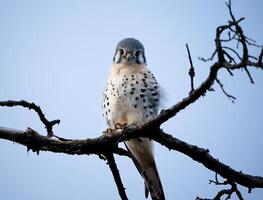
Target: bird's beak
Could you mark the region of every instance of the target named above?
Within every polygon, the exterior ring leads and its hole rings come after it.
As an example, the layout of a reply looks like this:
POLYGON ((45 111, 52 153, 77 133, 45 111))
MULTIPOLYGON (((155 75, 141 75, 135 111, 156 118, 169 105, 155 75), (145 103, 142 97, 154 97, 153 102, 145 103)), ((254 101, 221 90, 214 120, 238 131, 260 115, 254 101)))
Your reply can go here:
POLYGON ((126 56, 127 61, 129 62, 131 60, 132 56, 132 55, 129 51, 126 56))

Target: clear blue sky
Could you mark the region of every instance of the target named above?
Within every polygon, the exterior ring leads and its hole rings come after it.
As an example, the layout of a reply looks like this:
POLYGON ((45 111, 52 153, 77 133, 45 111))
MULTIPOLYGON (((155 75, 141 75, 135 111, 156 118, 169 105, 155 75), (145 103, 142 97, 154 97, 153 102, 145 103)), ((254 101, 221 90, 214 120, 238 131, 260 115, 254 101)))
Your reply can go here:
MULTIPOLYGON (((126 37, 134 37, 142 41, 145 46, 148 65, 155 75, 166 92, 166 99, 164 107, 168 107, 179 101, 188 94, 190 83, 187 73, 189 64, 184 43, 189 43, 196 68, 196 85, 206 78, 210 66, 197 60, 198 56, 209 56, 214 48, 215 28, 229 19, 224 0, 213 1, 209 0, 161 1, 140 0, 128 1, 114 0, 110 1, 58 0, 37 1, 33 0, 0 0, 0 101, 9 99, 16 100, 24 99, 39 104, 49 119, 61 119, 61 124, 55 128, 55 133, 61 137, 72 138, 89 138, 99 136, 106 126, 101 114, 101 95, 109 72, 116 43, 126 37)), ((211 154, 220 160, 238 170, 256 175, 263 175, 263 158, 262 154, 263 140, 262 106, 263 98, 262 88, 263 82, 263 70, 250 70, 256 83, 252 85, 244 72, 237 71, 232 78, 223 70, 219 75, 227 90, 237 97, 237 101, 234 105, 223 95, 218 86, 214 86, 216 93, 212 91, 162 126, 166 131, 187 142, 210 149, 211 154)), ((20 199, 35 200, 56 200, 119 199, 111 173, 105 163, 96 156, 73 156, 42 152, 38 156, 30 151, 27 155, 26 147, 7 141, 0 140, 0 198, 4 200, 16 200, 20 199)), ((155 144, 155 153, 157 162, 167 199, 192 200, 197 196, 213 197, 220 188, 208 184, 208 180, 214 178, 214 173, 180 153, 169 151, 163 147, 155 144)), ((233 0, 233 10, 237 17, 245 16, 246 20, 242 24, 249 36, 263 44, 262 13, 263 4, 262 0, 233 0)), ((19 108, 0 108, 0 126, 25 129, 29 126, 41 133, 46 132, 34 112, 19 108)), ((144 199, 144 184, 130 160, 117 157, 119 168, 130 199, 144 199)), ((245 199, 262 200, 263 191, 259 189, 253 190, 252 194, 248 194, 246 189, 242 188, 245 199)), ((252 50, 253 54, 257 55, 257 51, 252 50)))

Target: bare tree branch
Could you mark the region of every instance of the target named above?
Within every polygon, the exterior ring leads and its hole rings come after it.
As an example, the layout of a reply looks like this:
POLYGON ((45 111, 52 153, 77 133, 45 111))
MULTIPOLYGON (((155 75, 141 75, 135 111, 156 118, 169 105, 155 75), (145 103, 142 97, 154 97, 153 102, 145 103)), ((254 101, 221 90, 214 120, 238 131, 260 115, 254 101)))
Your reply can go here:
POLYGON ((115 161, 114 156, 112 153, 106 153, 108 154, 104 154, 108 162, 109 167, 112 173, 116 184, 118 189, 119 194, 122 200, 128 200, 128 198, 125 192, 125 189, 121 180, 120 174, 115 161))
POLYGON ((104 135, 94 139, 78 140, 68 140, 62 141, 56 138, 52 138, 41 135, 31 129, 24 131, 16 130, 12 129, 0 128, 0 138, 16 142, 25 146, 34 151, 49 151, 57 153, 64 153, 73 155, 75 154, 80 155, 84 154, 88 155, 93 154, 99 155, 103 154, 104 155, 110 152, 119 154, 119 151, 116 151, 117 143, 123 141, 140 137, 146 137, 159 143, 170 149, 178 151, 190 157, 194 160, 203 164, 207 168, 217 173, 228 180, 235 182, 248 188, 263 188, 263 177, 249 175, 235 170, 212 157, 207 149, 200 148, 195 145, 191 145, 163 132, 164 131, 154 129, 155 135, 148 134, 152 132, 146 125, 141 128, 139 129, 125 129, 121 132, 110 135, 112 136, 104 135))
POLYGON ((60 120, 58 119, 50 121, 46 119, 46 118, 40 107, 38 106, 34 103, 30 103, 26 101, 23 100, 19 101, 15 101, 9 100, 7 101, 0 101, 0 106, 12 107, 16 106, 20 106, 25 108, 32 109, 38 114, 39 118, 43 124, 44 124, 47 131, 48 136, 52 136, 53 134, 53 126, 60 123, 60 120))
POLYGON ((224 199, 230 199, 233 194, 235 193, 239 200, 244 200, 243 197, 238 189, 236 184, 235 183, 231 183, 227 181, 226 181, 222 183, 218 182, 218 180, 214 181, 211 181, 210 179, 210 183, 214 183, 216 185, 228 185, 228 184, 232 187, 228 189, 224 189, 220 191, 219 191, 213 199, 209 199, 205 198, 205 199, 198 197, 196 197, 196 200, 221 200, 221 197, 225 196, 224 195, 228 196, 224 199))

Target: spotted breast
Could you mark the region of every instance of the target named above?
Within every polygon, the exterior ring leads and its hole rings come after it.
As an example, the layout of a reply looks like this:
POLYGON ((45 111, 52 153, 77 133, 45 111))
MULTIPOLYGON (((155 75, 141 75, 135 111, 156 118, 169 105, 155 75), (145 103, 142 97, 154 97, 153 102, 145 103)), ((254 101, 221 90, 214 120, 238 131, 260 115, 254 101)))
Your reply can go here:
POLYGON ((140 70, 136 73, 120 73, 110 77, 106 85, 105 90, 103 94, 103 114, 107 121, 109 127, 114 128, 115 124, 118 123, 136 124, 138 126, 142 125, 157 115, 159 105, 160 101, 160 93, 158 84, 153 74, 149 70, 145 68, 140 70))

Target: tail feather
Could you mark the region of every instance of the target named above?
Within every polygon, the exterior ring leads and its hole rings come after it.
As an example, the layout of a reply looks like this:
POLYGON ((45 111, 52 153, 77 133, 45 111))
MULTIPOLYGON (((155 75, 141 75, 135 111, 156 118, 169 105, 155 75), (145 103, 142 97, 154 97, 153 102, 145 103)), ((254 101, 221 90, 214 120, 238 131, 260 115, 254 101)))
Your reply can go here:
POLYGON ((145 183, 144 181, 145 187, 145 197, 148 198, 149 192, 147 185, 146 181, 145 183))
MULTIPOLYGON (((145 185, 147 188, 149 194, 149 191, 153 200, 165 200, 165 198, 162 186, 159 175, 157 170, 156 165, 153 166, 148 168, 144 170, 143 175, 146 184, 145 185)), ((146 199, 148 196, 149 195, 146 195, 146 199)))
POLYGON ((145 196, 147 199, 149 191, 151 196, 152 200, 165 200, 165 198, 162 186, 158 172, 156 166, 152 152, 151 147, 151 143, 148 139, 140 138, 138 139, 140 140, 131 140, 127 142, 127 146, 128 148, 134 156, 136 158, 137 164, 135 163, 136 166, 138 170, 144 179, 145 181, 145 196))

